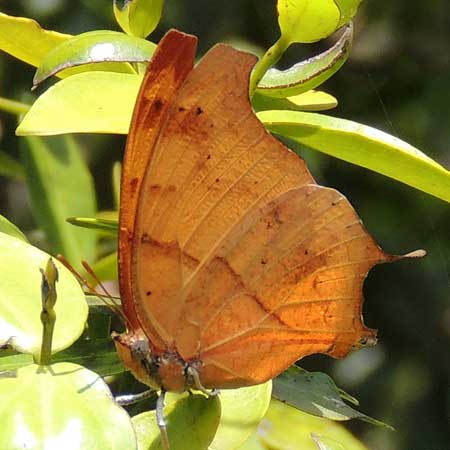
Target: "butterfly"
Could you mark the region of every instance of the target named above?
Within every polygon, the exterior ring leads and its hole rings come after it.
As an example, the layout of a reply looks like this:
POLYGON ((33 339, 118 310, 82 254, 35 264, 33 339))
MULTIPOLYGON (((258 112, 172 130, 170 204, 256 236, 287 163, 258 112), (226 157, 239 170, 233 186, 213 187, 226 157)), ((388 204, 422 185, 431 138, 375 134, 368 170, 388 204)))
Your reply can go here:
POLYGON ((237 388, 262 383, 276 376, 302 357, 316 352, 342 358, 352 349, 375 342, 375 331, 365 327, 361 318, 363 282, 371 266, 396 258, 385 253, 367 232, 347 199, 337 191, 317 184, 300 158, 266 131, 253 112, 248 94, 249 78, 256 57, 222 44, 214 46, 194 68, 197 39, 172 29, 161 41, 147 70, 135 107, 125 153, 122 177, 119 234, 119 279, 123 310, 127 320, 127 333, 114 336, 116 347, 125 364, 139 380, 156 389, 179 392, 191 389, 237 388))

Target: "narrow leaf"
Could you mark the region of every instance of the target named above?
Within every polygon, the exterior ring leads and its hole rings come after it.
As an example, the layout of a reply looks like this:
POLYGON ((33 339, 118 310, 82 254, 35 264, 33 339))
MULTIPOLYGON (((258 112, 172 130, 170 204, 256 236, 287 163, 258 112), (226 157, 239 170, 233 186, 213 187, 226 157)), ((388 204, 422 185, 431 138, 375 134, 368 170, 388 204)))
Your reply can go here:
POLYGON ((336 98, 331 95, 321 91, 311 90, 302 94, 284 98, 280 98, 270 97, 256 93, 252 99, 252 104, 255 111, 272 110, 283 110, 306 111, 319 111, 331 109, 337 106, 338 103, 336 98))
POLYGON ((67 222, 78 227, 97 230, 107 232, 113 235, 117 236, 118 232, 118 221, 116 220, 98 219, 94 218, 73 217, 65 219, 67 222))
POLYGON ((73 137, 69 136, 44 139, 37 137, 30 137, 21 145, 21 158, 27 174, 27 181, 32 202, 33 212, 39 225, 45 232, 54 254, 61 253, 74 265, 78 265, 81 260, 93 261, 95 254, 96 237, 94 233, 72 227, 65 221, 67 217, 78 215, 94 215, 96 208, 95 191, 90 173, 80 154, 80 149, 73 137))
POLYGON ((116 64, 130 62, 145 62, 150 60, 156 46, 151 42, 124 34, 124 33, 107 30, 100 30, 85 33, 75 36, 63 42, 49 52, 42 61, 33 79, 33 86, 37 86, 39 83, 65 69, 90 64, 82 70, 93 70, 130 73, 135 73, 129 64, 116 64))
POLYGON ((271 132, 290 138, 303 145, 343 160, 369 169, 404 183, 446 201, 450 203, 450 172, 417 149, 401 140, 376 129, 351 121, 318 114, 292 111, 264 111, 257 114, 259 118, 271 132))
POLYGON ((256 92, 268 96, 281 98, 300 94, 315 88, 324 82, 340 69, 347 59, 350 53, 353 37, 353 26, 350 24, 336 43, 328 50, 316 56, 300 62, 285 70, 278 70, 273 68, 268 70, 258 85, 256 92))
POLYGON ((6 153, 0 150, 0 175, 12 178, 18 180, 23 181, 25 178, 24 169, 20 162, 10 156, 6 153))
POLYGON ((353 419, 358 419, 366 421, 376 425, 392 429, 392 427, 355 410, 345 403, 342 399, 338 389, 331 378, 325 374, 317 372, 306 372, 294 366, 289 369, 280 375, 274 380, 273 395, 275 398, 300 410, 316 416, 330 419, 338 421, 343 421, 353 419))

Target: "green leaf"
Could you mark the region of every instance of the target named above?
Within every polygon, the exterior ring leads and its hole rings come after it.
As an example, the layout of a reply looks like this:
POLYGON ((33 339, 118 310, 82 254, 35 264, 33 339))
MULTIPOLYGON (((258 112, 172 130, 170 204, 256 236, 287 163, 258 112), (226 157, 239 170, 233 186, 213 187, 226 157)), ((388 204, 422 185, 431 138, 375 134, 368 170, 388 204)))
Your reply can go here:
POLYGON ((271 132, 287 137, 303 145, 343 160, 369 169, 404 183, 446 201, 450 203, 450 172, 414 147, 401 140, 376 129, 351 121, 318 114, 293 111, 262 111, 256 115, 271 132))
POLYGON ((10 156, 6 153, 0 150, 0 175, 12 178, 21 181, 25 180, 25 175, 23 166, 15 159, 10 156))
MULTIPOLYGON (((120 374, 127 370, 118 356, 117 352, 111 338, 102 338, 100 339, 80 339, 68 348, 52 356, 52 363, 65 362, 79 364, 94 372, 99 376, 103 377, 120 374)), ((9 371, 14 371, 33 362, 32 356, 27 354, 19 354, 3 356, 0 355, 0 372, 9 371)))
POLYGON ((94 233, 72 227, 64 221, 67 217, 79 215, 95 216, 96 206, 95 193, 92 179, 87 166, 81 156, 79 147, 73 137, 69 136, 44 139, 36 137, 28 137, 21 147, 21 157, 27 176, 27 181, 32 202, 33 212, 39 225, 45 232, 48 240, 51 244, 53 253, 61 253, 74 265, 78 265, 81 260, 93 261, 95 254, 96 237, 94 233))
POLYGON ((318 372, 306 372, 296 367, 292 367, 274 379, 273 395, 275 398, 288 404, 302 411, 313 415, 338 421, 344 421, 352 419, 360 419, 373 424, 391 429, 392 427, 355 410, 346 404, 341 397, 340 393, 334 382, 328 375, 318 372))
POLYGON ((121 28, 128 34, 143 38, 147 37, 151 33, 152 33, 158 24, 161 18, 164 0, 114 0, 113 6, 116 19, 121 28), (122 6, 118 4, 122 2, 122 6))
POLYGON ((282 38, 290 43, 299 42, 307 43, 314 42, 329 36, 338 28, 340 22, 341 16, 340 10, 333 0, 317 0, 313 1, 307 0, 277 0, 278 20, 282 36, 282 38))
POLYGON ((118 220, 99 219, 95 218, 79 217, 70 217, 65 220, 69 223, 75 226, 88 229, 94 229, 100 231, 106 232, 115 236, 119 235, 118 234, 118 220))
POLYGON ((62 42, 70 38, 70 35, 42 29, 37 22, 29 18, 15 17, 0 13, 0 49, 27 63, 37 67, 48 52, 62 42))
POLYGON ((2 401, 0 416, 2 427, 0 434, 0 448, 5 449, 33 448, 120 449, 136 449, 136 441, 130 419, 126 412, 115 403, 107 386, 97 374, 77 365, 68 363, 60 363, 49 366, 31 365, 18 370, 13 376, 1 376, 0 381, 0 394, 2 401))
POLYGON ((93 270, 98 278, 103 281, 108 280, 117 280, 118 278, 117 253, 118 252, 113 253, 108 255, 98 260, 93 266, 93 270))
MULTIPOLYGON (((7 343, 19 351, 24 353, 39 354, 43 329, 40 319, 41 307, 41 274, 39 270, 45 266, 50 255, 16 238, 0 233, 0 267, 2 267, 2 280, 0 287, 0 345, 7 343)), ((58 297, 55 308, 57 318, 54 332, 52 349, 55 353, 69 346, 80 336, 83 331, 87 316, 88 310, 83 291, 75 278, 63 265, 55 261, 59 274, 59 281, 57 285, 57 291, 58 297)))
POLYGON ((340 69, 347 59, 350 53, 353 37, 353 26, 349 25, 346 29, 338 41, 328 50, 316 56, 300 62, 285 70, 269 69, 258 84, 256 92, 267 96, 284 98, 290 96, 301 94, 315 88, 324 82, 340 69))
POLYGON ((150 60, 156 47, 153 43, 142 39, 130 36, 120 32, 105 30, 99 30, 85 33, 75 36, 63 42, 48 53, 42 61, 33 79, 33 86, 37 86, 41 82, 63 70, 82 65, 83 71, 92 70, 131 73, 135 73, 129 64, 116 64, 127 62, 145 62, 150 60))
POLYGON ((107 72, 86 72, 71 76, 56 83, 37 99, 23 119, 16 131, 16 135, 51 135, 67 133, 110 133, 127 134, 129 129, 132 114, 138 91, 142 81, 142 76, 107 72))
POLYGON ((8 220, 3 216, 0 215, 0 233, 4 233, 16 238, 23 240, 23 241, 28 242, 27 238, 17 226, 8 220))
POLYGON ((336 445, 341 445, 342 449, 338 447, 324 447, 319 450, 369 450, 355 438, 343 427, 339 424, 330 420, 317 417, 302 412, 275 400, 274 399, 271 403, 267 414, 259 426, 257 434, 259 440, 263 446, 272 450, 300 449, 303 450, 318 450, 317 440, 324 442, 328 445, 332 442, 336 445))
MULTIPOLYGON (((200 449, 206 449, 213 439, 219 423, 221 407, 218 396, 206 398, 204 395, 188 395, 190 396, 180 398, 166 406, 164 413, 167 423, 167 427, 171 450, 200 449)), ((160 431, 157 425, 155 411, 151 411, 134 416, 132 420, 137 437, 139 450, 162 450, 160 431)))
POLYGON ((334 0, 338 7, 340 11, 340 21, 338 27, 340 27, 350 22, 352 18, 356 15, 358 9, 361 2, 361 0, 334 0))
POLYGON ((337 106, 338 103, 336 98, 331 95, 321 91, 310 90, 308 92, 290 97, 284 98, 280 98, 270 97, 256 93, 252 99, 252 103, 253 107, 256 112, 264 110, 281 110, 314 111, 318 111, 331 109, 337 106))
POLYGON ((244 388, 228 390, 223 390, 219 393, 222 409, 220 423, 213 441, 209 447, 209 450, 231 450, 236 449, 246 441, 255 431, 258 425, 266 414, 270 401, 272 389, 272 381, 262 384, 244 388))

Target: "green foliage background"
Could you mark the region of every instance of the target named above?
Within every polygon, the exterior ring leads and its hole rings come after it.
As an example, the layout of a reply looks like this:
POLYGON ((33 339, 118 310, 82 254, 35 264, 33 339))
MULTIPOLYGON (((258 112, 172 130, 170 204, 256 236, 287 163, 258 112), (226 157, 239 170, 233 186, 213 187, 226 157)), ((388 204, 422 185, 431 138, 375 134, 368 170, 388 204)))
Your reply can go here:
MULTIPOLYGON (((382 176, 304 148, 303 153, 318 181, 344 192, 356 208, 368 228, 387 251, 400 254, 424 247, 430 254, 422 261, 405 261, 375 268, 366 282, 365 322, 379 331, 380 343, 376 348, 358 352, 343 361, 335 362, 319 356, 303 360, 303 368, 329 372, 340 385, 359 399, 365 412, 390 423, 398 429, 395 433, 354 422, 349 426, 372 449, 407 450, 448 450, 450 439, 449 419, 450 415, 450 210, 447 204, 382 176)), ((427 2, 416 0, 365 0, 357 17, 355 43, 349 63, 322 88, 338 97, 340 104, 331 114, 377 127, 401 138, 422 150, 448 168, 450 163, 450 66, 448 58, 450 6, 446 0, 427 2)), ((152 39, 156 41, 172 26, 199 36, 201 53, 218 41, 228 41, 249 49, 267 48, 277 37, 274 0, 166 0, 163 19, 152 39)), ((34 17, 44 28, 73 33, 115 27, 110 0, 66 2, 62 0, 0 0, 0 10, 9 14, 34 17)), ((86 156, 93 171, 101 209, 113 208, 110 176, 113 162, 121 158, 124 142, 123 137, 81 136, 86 156)), ((20 182, 0 177, 0 212, 28 233, 35 228, 26 198, 26 187, 20 182)), ((29 91, 34 70, 6 55, 0 54, 0 91, 4 97, 20 99, 29 91)), ((3 133, 0 148, 15 157, 18 153, 18 139, 14 137, 15 118, 0 113, 0 124, 3 133)), ((311 45, 295 46, 289 50, 280 67, 286 66, 326 48, 327 42, 311 45)), ((37 231, 33 236, 39 243, 40 235, 37 231)))

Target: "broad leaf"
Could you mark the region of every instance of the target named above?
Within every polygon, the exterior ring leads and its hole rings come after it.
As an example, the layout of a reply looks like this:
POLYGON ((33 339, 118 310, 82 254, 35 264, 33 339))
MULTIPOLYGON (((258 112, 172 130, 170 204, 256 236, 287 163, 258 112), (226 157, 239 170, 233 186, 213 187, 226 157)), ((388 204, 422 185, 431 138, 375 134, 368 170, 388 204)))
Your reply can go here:
MULTIPOLYGON (((40 320, 41 306, 41 274, 39 269, 44 267, 47 262, 49 255, 19 239, 0 233, 0 267, 2 267, 2 280, 0 287, 0 345, 7 343, 19 351, 38 355, 41 343, 42 325, 40 320)), ((57 285, 57 292, 58 296, 55 308, 56 318, 52 349, 56 352, 68 347, 82 334, 87 317, 88 310, 84 295, 78 282, 68 270, 55 260, 59 273, 59 281, 57 285)))
POLYGON ((350 53, 353 36, 353 26, 349 25, 335 45, 326 51, 316 56, 300 62, 285 70, 269 69, 259 83, 256 92, 267 96, 284 98, 290 96, 301 94, 315 88, 324 82, 339 70, 348 58, 350 53))
POLYGON ((48 53, 42 61, 33 79, 34 87, 51 76, 65 69, 72 68, 84 64, 83 71, 94 70, 129 73, 135 73, 129 64, 114 64, 122 62, 145 62, 150 60, 156 45, 148 41, 134 37, 118 32, 106 30, 101 30, 85 33, 75 36, 63 42, 48 53))
POLYGON ((333 0, 317 0, 313 1, 307 0, 277 0, 278 20, 282 36, 282 38, 290 43, 299 42, 307 43, 317 41, 330 35, 338 28, 341 18, 341 14, 339 8, 333 0))
POLYGON ((62 42, 72 37, 69 35, 43 29, 36 21, 28 18, 10 16, 0 12, 0 49, 27 63, 37 67, 48 52, 62 42))
POLYGON ((2 427, 0 433, 0 448, 5 449, 33 448, 48 449, 124 449, 131 450, 136 448, 136 441, 130 419, 125 411, 115 403, 107 386, 96 373, 86 370, 81 366, 69 363, 60 363, 49 366, 31 365, 18 370, 14 373, 3 373, 0 379, 0 396, 2 400, 0 412, 2 427))
POLYGON ((63 79, 50 88, 39 97, 25 116, 16 131, 17 135, 50 135, 79 132, 84 133, 110 133, 127 134, 136 97, 142 80, 141 76, 108 72, 85 72, 63 79))
POLYGON ((213 441, 209 447, 210 450, 231 450, 236 449, 246 441, 255 431, 258 425, 266 413, 269 406, 272 389, 272 381, 251 387, 229 390, 221 390, 220 397, 222 408, 220 423, 213 441))
POLYGON ((300 449, 303 450, 318 450, 317 442, 324 442, 328 443, 332 442, 336 445, 341 445, 342 449, 338 447, 324 447, 319 450, 369 450, 355 438, 347 430, 337 423, 326 419, 315 417, 274 400, 271 403, 267 414, 259 426, 257 433, 258 440, 262 443, 264 447, 273 450, 300 449))
POLYGON ((147 37, 156 27, 160 20, 164 3, 164 0, 114 0, 114 12, 117 22, 126 33, 132 35, 143 38, 147 37))
POLYGON ((51 244, 53 253, 61 253, 74 265, 78 265, 81 260, 93 261, 95 254, 96 237, 94 233, 75 228, 66 223, 66 217, 81 215, 91 216, 95 214, 96 208, 95 191, 90 173, 81 155, 81 150, 74 139, 70 136, 43 139, 38 137, 28 137, 26 142, 22 142, 21 157, 26 173, 29 190, 32 201, 33 211, 39 225, 45 232, 48 240, 51 244))
MULTIPOLYGON (((167 426, 171 450, 199 449, 197 450, 206 449, 214 437, 219 423, 221 407, 219 398, 217 396, 208 398, 202 395, 190 395, 169 403, 164 410, 167 426)), ((156 422, 156 416, 155 411, 145 412, 132 418, 133 423, 137 437, 139 450, 163 450, 159 428, 156 422)))
POLYGON ((401 140, 376 129, 351 121, 318 114, 293 111, 263 111, 257 114, 259 118, 271 132, 292 139, 300 144, 354 164, 364 167, 402 182, 450 203, 450 172, 414 147, 401 140))

